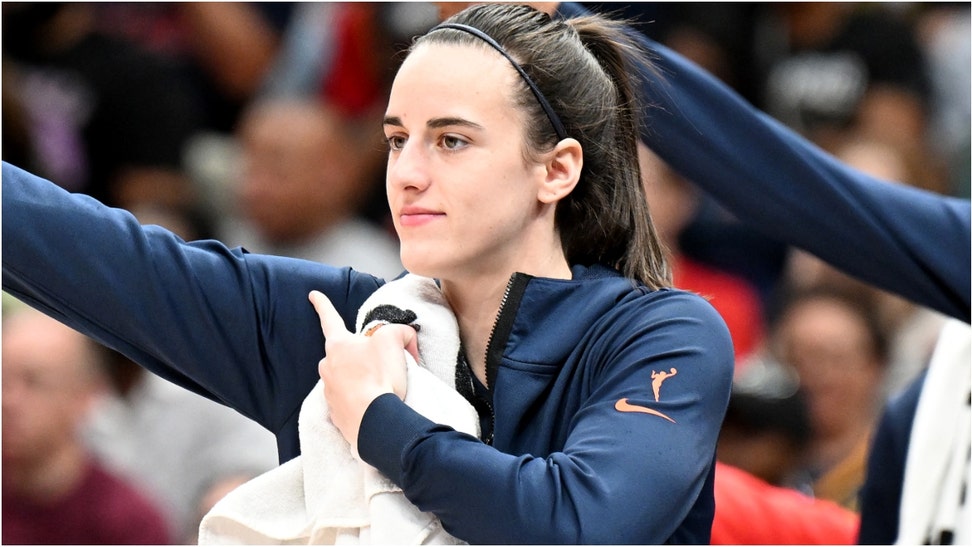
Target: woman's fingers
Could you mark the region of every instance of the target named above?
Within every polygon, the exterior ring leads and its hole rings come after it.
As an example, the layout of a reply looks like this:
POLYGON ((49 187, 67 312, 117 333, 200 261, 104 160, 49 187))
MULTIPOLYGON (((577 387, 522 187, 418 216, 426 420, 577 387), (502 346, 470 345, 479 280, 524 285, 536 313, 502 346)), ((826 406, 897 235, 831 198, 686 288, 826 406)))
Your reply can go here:
POLYGON ((347 391, 348 398, 368 401, 381 393, 392 392, 404 399, 406 389, 406 369, 402 348, 418 362, 417 333, 412 326, 401 324, 384 324, 370 330, 361 337, 348 331, 342 318, 326 295, 318 291, 310 291, 309 298, 319 316, 321 326, 326 342, 327 356, 318 363, 318 373, 328 386, 347 391))
POLYGON ((330 340, 333 338, 350 334, 346 327, 343 319, 334 307, 326 295, 318 291, 311 291, 309 295, 309 300, 313 305, 319 316, 322 329, 325 339, 330 340))

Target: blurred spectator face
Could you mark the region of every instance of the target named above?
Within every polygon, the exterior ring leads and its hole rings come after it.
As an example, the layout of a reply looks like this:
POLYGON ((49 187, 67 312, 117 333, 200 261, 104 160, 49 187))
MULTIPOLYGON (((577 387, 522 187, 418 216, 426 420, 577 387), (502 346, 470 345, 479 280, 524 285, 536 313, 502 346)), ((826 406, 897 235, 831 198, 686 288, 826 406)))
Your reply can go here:
POLYGON ((771 484, 784 485, 790 480, 793 473, 801 467, 811 434, 805 396, 799 389, 799 378, 791 367, 763 358, 759 358, 748 364, 734 379, 732 392, 717 446, 717 457, 724 462, 746 471, 771 484))
POLYGON ((61 447, 74 443, 76 429, 85 416, 101 384, 95 368, 95 353, 88 340, 77 332, 33 310, 23 310, 4 320, 2 351, 2 442, 3 464, 16 466, 34 463, 44 456, 55 456, 61 447))
POLYGON ((243 151, 243 175, 238 188, 239 203, 242 214, 256 225, 262 236, 274 243, 296 242, 314 236, 330 225, 354 213, 359 199, 366 191, 364 176, 365 171, 363 158, 369 155, 363 150, 357 150, 344 132, 336 116, 315 102, 275 101, 257 105, 246 114, 240 126, 239 135, 243 151))
POLYGON ((842 301, 820 296, 799 301, 784 314, 777 329, 776 346, 782 360, 795 368, 806 396, 812 425, 816 435, 825 437, 838 434, 870 417, 876 404, 875 400, 883 368, 865 321, 857 312, 842 301))

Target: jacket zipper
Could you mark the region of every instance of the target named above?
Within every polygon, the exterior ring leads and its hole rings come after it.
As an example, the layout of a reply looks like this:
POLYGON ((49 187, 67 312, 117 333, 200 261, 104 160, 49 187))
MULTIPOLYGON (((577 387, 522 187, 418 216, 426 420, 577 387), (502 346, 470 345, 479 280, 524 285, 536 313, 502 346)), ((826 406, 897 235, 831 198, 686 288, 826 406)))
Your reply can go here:
MULTIPOLYGON (((502 328, 500 343, 505 346, 516 310, 527 284, 532 276, 520 273, 513 273, 508 282, 495 320, 490 332, 487 342, 484 359, 485 365, 486 390, 492 393, 495 376, 502 357, 502 347, 497 351, 493 348, 498 330, 502 328), (514 313, 508 313, 507 305, 512 301, 517 304, 509 309, 514 313)), ((486 400, 485 402, 489 411, 490 425, 489 435, 484 440, 485 444, 492 445, 495 427, 495 414, 491 400, 486 400)))

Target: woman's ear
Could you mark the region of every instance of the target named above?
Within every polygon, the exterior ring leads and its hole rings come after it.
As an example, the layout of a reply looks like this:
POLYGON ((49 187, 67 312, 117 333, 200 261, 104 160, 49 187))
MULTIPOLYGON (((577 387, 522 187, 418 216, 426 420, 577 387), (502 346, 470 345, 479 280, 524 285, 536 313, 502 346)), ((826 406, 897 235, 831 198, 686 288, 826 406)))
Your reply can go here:
POLYGON ((538 200, 544 203, 554 203, 562 199, 570 193, 578 183, 583 164, 583 157, 582 148, 579 142, 572 138, 567 138, 560 141, 553 150, 547 153, 545 162, 546 174, 543 183, 538 192, 538 200))

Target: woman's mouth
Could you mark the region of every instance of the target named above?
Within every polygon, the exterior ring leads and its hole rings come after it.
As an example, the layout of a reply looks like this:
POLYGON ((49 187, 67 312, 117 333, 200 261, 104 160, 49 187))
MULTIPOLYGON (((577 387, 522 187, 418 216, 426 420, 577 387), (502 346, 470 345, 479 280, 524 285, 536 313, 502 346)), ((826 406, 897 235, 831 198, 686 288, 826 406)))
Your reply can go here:
POLYGON ((445 216, 445 213, 428 209, 417 207, 405 207, 400 211, 399 218, 400 224, 404 227, 414 227, 423 225, 445 216))

